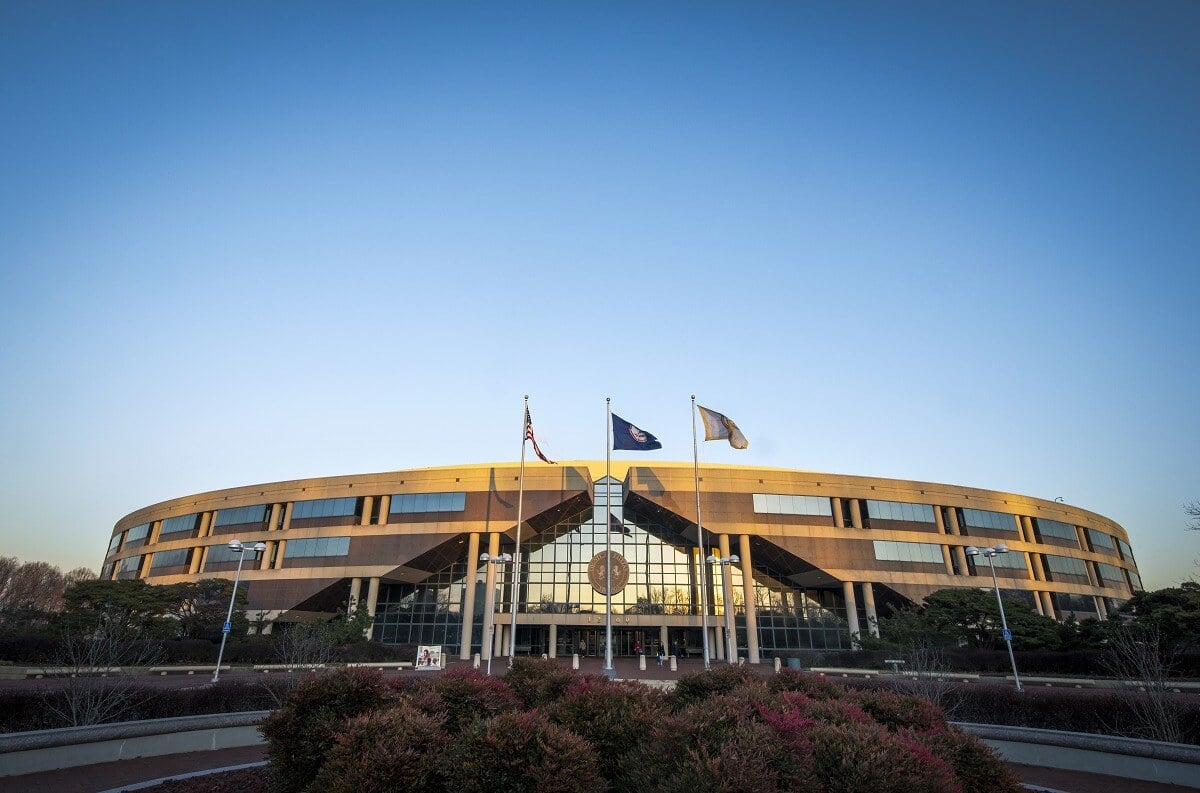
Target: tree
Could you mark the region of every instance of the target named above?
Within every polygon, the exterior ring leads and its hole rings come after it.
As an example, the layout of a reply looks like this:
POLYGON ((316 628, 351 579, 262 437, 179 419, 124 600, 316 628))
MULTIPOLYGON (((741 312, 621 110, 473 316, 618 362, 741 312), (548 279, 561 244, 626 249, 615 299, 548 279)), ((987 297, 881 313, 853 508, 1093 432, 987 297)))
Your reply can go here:
POLYGON ((1121 611, 1132 616, 1134 625, 1144 629, 1154 626, 1166 646, 1184 650, 1200 646, 1200 583, 1188 580, 1177 587, 1138 592, 1122 606, 1121 611))
MULTIPOLYGON (((214 578, 194 582, 173 585, 172 609, 168 614, 177 620, 178 638, 204 638, 214 641, 220 641, 221 630, 227 614, 234 584, 230 579, 214 578)), ((249 623, 245 615, 245 607, 247 600, 246 588, 238 589, 235 607, 230 620, 232 636, 244 636, 248 633, 249 623)))
POLYGON ((1152 622, 1145 625, 1118 625, 1112 629, 1103 665, 1123 686, 1123 696, 1136 720, 1140 737, 1152 740, 1180 743, 1183 737, 1181 723, 1182 708, 1171 692, 1175 685, 1170 679, 1178 656, 1178 650, 1171 647, 1156 624, 1152 622))
MULTIPOLYGON (((1003 646, 1000 612, 993 589, 949 588, 930 593, 918 609, 902 609, 879 621, 883 646, 902 649, 914 646, 954 646, 963 645, 983 649, 995 649, 1003 646)), ((1038 614, 1026 602, 1005 598, 1004 602, 1005 616, 1013 635, 1014 648, 1023 650, 1056 649, 1060 646, 1059 625, 1053 620, 1038 614)))
POLYGON ((1200 501, 1193 501, 1184 505, 1184 509, 1185 513, 1189 518, 1187 529, 1196 531, 1200 531, 1200 501))
POLYGON ((78 581, 65 591, 62 620, 65 627, 72 632, 85 633, 90 629, 103 624, 107 630, 145 637, 164 637, 177 633, 177 626, 164 616, 171 613, 179 597, 178 590, 170 586, 154 586, 140 580, 98 580, 78 581))

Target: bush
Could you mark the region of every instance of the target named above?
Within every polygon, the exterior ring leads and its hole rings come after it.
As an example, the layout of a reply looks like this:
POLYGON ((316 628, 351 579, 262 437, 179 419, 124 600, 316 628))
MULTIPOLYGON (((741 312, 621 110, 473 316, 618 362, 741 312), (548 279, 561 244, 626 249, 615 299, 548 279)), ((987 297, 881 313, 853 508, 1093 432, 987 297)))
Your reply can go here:
POLYGON ((939 727, 917 734, 916 739, 929 748, 934 754, 952 767, 964 793, 991 793, 995 791, 1018 791, 1022 789, 1020 782, 1008 768, 981 740, 954 727, 939 727))
POLYGON ((785 668, 768 681, 768 686, 773 692, 792 691, 804 693, 816 699, 837 699, 845 696, 846 691, 844 687, 829 681, 818 675, 785 668))
POLYGON ((406 703, 398 703, 384 709, 367 713, 352 719, 336 737, 317 776, 314 788, 327 793, 387 793, 405 789, 422 791, 442 788, 438 764, 449 738, 443 729, 444 719, 423 713, 406 703))
POLYGON ((448 789, 466 793, 504 791, 537 793, 546 790, 587 793, 605 789, 607 785, 599 771, 596 753, 586 740, 535 711, 500 714, 493 718, 473 722, 443 755, 441 767, 448 789))
MULTIPOLYGON (((823 788, 831 793, 859 793, 866 790, 875 793, 910 793, 914 791, 957 791, 953 770, 946 762, 936 757, 929 749, 904 734, 890 734, 881 725, 870 723, 854 723, 836 724, 817 722, 806 737, 811 749, 814 775, 823 788)), ((804 742, 803 738, 796 737, 796 742, 804 742)))
POLYGON ((445 713, 447 729, 453 734, 459 733, 475 720, 488 718, 521 708, 521 702, 505 682, 472 669, 451 669, 438 676, 420 680, 407 687, 407 696, 410 702, 419 709, 430 714, 445 713))
POLYGON ((320 676, 308 675, 290 692, 280 709, 271 714, 261 726, 261 733, 268 739, 273 787, 284 793, 303 790, 316 776, 334 742, 334 735, 349 719, 381 706, 389 699, 389 691, 378 671, 350 668, 320 676))
POLYGON ((761 682, 761 677, 750 668, 733 665, 721 665, 708 670, 687 674, 680 677, 675 686, 672 698, 677 709, 692 702, 705 699, 717 694, 727 694, 740 686, 761 682))
POLYGON ((538 708, 561 698, 566 693, 568 685, 577 677, 570 669, 553 661, 529 658, 519 658, 514 660, 512 665, 503 678, 513 692, 524 704, 528 708, 538 708))
POLYGON ((945 724, 946 717, 942 710, 922 697, 901 695, 884 690, 867 689, 857 692, 854 697, 864 712, 891 730, 912 729, 918 732, 932 730, 945 724))

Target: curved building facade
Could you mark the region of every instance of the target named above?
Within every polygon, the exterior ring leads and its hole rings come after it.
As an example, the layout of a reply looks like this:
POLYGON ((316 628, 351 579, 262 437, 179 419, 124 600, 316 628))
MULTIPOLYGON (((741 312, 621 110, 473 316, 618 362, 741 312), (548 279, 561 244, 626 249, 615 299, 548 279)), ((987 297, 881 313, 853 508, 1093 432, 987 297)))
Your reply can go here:
POLYGON ((1006 545, 1010 552, 992 557, 1000 589, 1055 619, 1105 617, 1142 587, 1126 531, 1113 521, 1084 509, 1014 494, 932 483, 746 466, 700 465, 698 487, 692 463, 615 464, 607 478, 603 461, 526 466, 521 489, 518 464, 470 465, 290 481, 227 489, 167 501, 135 511, 116 523, 102 570, 103 578, 138 578, 162 584, 233 575, 240 556, 227 548, 231 539, 267 545, 264 553, 246 555, 241 575, 250 617, 267 631, 292 623, 324 619, 363 603, 374 620, 370 635, 385 644, 436 644, 461 657, 517 654, 602 654, 610 591, 615 655, 664 646, 669 653, 698 653, 706 637, 717 660, 735 650, 750 662, 800 649, 849 648, 858 633, 874 632, 876 615, 947 587, 993 587, 987 559, 966 554, 966 548, 1006 545), (513 599, 517 603, 515 636, 511 635, 513 599))

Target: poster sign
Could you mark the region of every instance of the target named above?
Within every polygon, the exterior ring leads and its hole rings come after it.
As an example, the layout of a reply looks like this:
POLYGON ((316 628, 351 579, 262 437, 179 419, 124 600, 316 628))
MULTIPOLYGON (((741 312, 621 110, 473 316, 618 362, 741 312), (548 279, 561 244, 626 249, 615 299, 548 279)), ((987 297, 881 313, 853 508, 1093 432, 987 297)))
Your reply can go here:
POLYGON ((442 646, 438 645, 434 646, 418 646, 415 664, 415 668, 419 670, 440 670, 443 668, 442 663, 442 646))

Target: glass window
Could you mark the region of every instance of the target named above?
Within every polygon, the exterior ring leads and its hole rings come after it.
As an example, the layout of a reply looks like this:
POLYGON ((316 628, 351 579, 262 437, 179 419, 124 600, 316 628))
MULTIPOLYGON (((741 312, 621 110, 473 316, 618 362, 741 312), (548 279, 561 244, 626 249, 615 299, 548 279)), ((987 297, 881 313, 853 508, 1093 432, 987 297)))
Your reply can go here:
POLYGON ((253 524, 262 523, 267 520, 269 512, 269 505, 256 505, 250 506, 219 510, 215 522, 215 526, 253 524))
POLYGON ((285 558, 330 557, 347 556, 349 551, 350 537, 346 536, 300 539, 295 539, 287 541, 285 549, 285 558))
POLYGON ((1078 537, 1074 526, 1069 524, 1058 521, 1040 518, 1034 518, 1034 524, 1038 534, 1042 536, 1049 536, 1078 542, 1078 537))
POLYGON ((142 556, 139 555, 126 558, 120 561, 119 572, 123 573, 132 572, 136 572, 140 567, 142 556))
POLYGON ((1089 539, 1094 549, 1100 549, 1115 550, 1114 540, 1110 535, 1091 529, 1086 530, 1089 539))
POLYGON ((881 561, 899 561, 943 565, 944 560, 940 544, 891 541, 873 541, 875 558, 881 561))
MULTIPOLYGON (((226 544, 209 546, 208 554, 206 560, 206 564, 213 564, 229 562, 237 562, 240 557, 242 557, 242 553, 232 549, 226 544)), ((253 551, 251 545, 246 546, 245 557, 247 563, 257 557, 257 553, 253 551)))
POLYGON ((152 558, 151 567, 153 568, 184 565, 188 563, 188 558, 190 549, 184 548, 173 550, 156 552, 152 558))
POLYGON ((963 526, 999 531, 1017 532, 1015 515, 992 511, 963 508, 961 512, 963 526))
POLYGON ((1122 584, 1126 582, 1125 576, 1123 574, 1121 568, 1114 565, 1098 562, 1096 565, 1099 577, 1103 582, 1110 583, 1122 584))
POLYGON ((172 517, 163 521, 160 536, 177 533, 192 531, 197 527, 199 520, 199 513, 193 513, 188 515, 172 517))
MULTIPOLYGON (((1014 569, 1026 569, 1025 552, 1018 552, 1010 551, 1006 553, 992 555, 990 564, 997 568, 1014 569)), ((986 571, 989 566, 988 558, 980 555, 967 558, 973 559, 978 568, 986 571)))
POLYGON ((122 533, 117 533, 110 539, 110 543, 108 547, 108 552, 110 553, 117 549, 120 545, 122 536, 122 533))
POLYGON ((1116 541, 1120 550, 1121 556, 1124 559, 1131 562, 1134 561, 1134 558, 1131 547, 1124 541, 1118 538, 1117 537, 1116 541))
POLYGON ((1126 570, 1126 571, 1131 589, 1138 591, 1143 591, 1144 589, 1139 574, 1132 570, 1126 570))
POLYGON ((321 499, 295 502, 292 515, 293 519, 321 518, 351 516, 356 515, 358 498, 353 497, 321 499))
POLYGON ((832 504, 828 497, 797 495, 753 494, 754 512, 762 514, 779 514, 821 516, 832 516, 832 504))
POLYGON ((1094 616, 1096 613, 1096 606, 1094 600, 1091 596, 1063 593, 1052 593, 1052 597, 1056 610, 1060 611, 1089 613, 1094 616))
POLYGON ((1086 566, 1083 560, 1074 558, 1047 554, 1045 558, 1047 568, 1053 573, 1078 576, 1086 578, 1087 574, 1086 566))
POLYGON ((131 528, 127 531, 126 542, 132 542, 144 539, 148 536, 151 524, 150 523, 145 523, 131 528))
POLYGON ((441 492, 443 493, 401 494, 392 495, 390 503, 390 514, 407 514, 433 512, 461 512, 465 510, 465 492, 441 492))
POLYGON ((890 501, 866 500, 867 516, 872 519, 935 523, 933 507, 929 505, 890 501))

